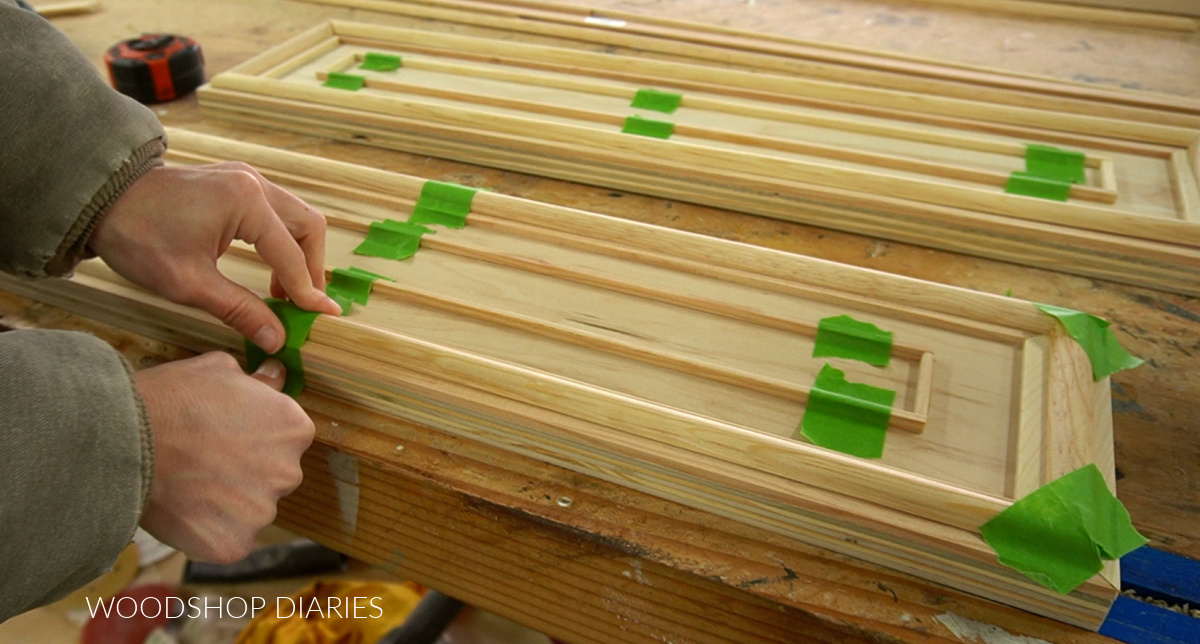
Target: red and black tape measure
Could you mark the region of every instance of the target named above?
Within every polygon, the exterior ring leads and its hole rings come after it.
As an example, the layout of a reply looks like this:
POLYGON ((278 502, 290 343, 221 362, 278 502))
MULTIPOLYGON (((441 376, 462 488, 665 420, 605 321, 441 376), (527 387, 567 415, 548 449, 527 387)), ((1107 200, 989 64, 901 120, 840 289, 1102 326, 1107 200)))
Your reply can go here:
POLYGON ((169 34, 145 34, 140 37, 123 41, 108 49, 104 57, 112 84, 118 91, 143 103, 155 103, 173 100, 194 90, 204 82, 203 56, 200 47, 193 39, 169 34))

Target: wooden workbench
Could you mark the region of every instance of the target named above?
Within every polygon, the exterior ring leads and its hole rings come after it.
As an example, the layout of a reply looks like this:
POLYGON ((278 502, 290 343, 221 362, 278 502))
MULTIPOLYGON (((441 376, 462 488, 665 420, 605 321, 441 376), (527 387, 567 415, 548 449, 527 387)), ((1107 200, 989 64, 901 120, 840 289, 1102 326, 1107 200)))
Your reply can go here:
MULTIPOLYGON (((303 401, 318 423, 318 442, 306 458, 306 485, 281 504, 280 524, 570 642, 958 641, 935 616, 951 613, 1052 642, 1089 642, 1102 638, 750 528, 462 439, 396 422, 309 395, 303 401)), ((165 123, 435 179, 486 186, 497 191, 935 281, 1085 310, 1109 318, 1124 345, 1148 364, 1113 376, 1118 493, 1153 546, 1200 558, 1200 323, 1200 303, 1196 299, 696 206, 421 157, 205 120, 193 98, 155 108, 165 123)), ((1105 84, 1200 97, 1200 35, 983 15, 964 10, 851 0, 594 0, 587 4, 1105 84)), ((101 12, 54 20, 98 65, 105 46, 145 31, 184 33, 202 43, 210 76, 325 19, 348 18, 404 25, 403 18, 287 1, 108 0, 101 12)), ((106 336, 137 360, 153 361, 178 352, 0 293, 0 313, 6 323, 83 327, 106 336)))

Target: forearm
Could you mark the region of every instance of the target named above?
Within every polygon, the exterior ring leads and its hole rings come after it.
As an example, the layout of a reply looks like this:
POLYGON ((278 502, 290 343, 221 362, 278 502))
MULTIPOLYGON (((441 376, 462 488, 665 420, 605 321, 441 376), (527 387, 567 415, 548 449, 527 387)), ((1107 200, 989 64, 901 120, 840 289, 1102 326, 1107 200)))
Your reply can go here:
POLYGON ((144 410, 125 361, 107 344, 86 334, 60 331, 11 331, 0 334, 0 487, 0 594, 0 620, 59 598, 106 571, 132 536, 150 493, 153 470, 152 439, 144 410))
POLYGON ((69 273, 84 253, 90 231, 122 192, 148 169, 158 164, 165 147, 165 134, 151 111, 109 88, 88 60, 59 32, 40 16, 19 8, 13 0, 0 0, 0 139, 6 143, 0 158, 0 255, 0 270, 31 277, 69 273))

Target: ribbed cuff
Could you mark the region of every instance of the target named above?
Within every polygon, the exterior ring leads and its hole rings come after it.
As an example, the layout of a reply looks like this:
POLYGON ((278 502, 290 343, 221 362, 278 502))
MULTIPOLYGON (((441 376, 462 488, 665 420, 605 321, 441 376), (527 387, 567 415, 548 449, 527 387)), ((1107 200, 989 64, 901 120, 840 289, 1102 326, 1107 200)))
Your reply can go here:
POLYGON ((162 157, 166 149, 165 137, 156 137, 135 151, 96 193, 84 208, 50 261, 46 264, 45 271, 50 276, 62 276, 70 273, 80 261, 94 256, 86 246, 95 228, 125 190, 152 168, 162 165, 162 157))

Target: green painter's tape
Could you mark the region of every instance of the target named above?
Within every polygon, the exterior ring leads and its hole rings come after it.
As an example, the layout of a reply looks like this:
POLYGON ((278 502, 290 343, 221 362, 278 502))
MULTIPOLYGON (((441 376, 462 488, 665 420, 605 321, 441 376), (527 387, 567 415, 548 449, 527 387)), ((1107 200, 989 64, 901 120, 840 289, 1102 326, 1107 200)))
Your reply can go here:
POLYGON ((1147 539, 1136 531, 1125 508, 1110 492, 1099 469, 1092 463, 1050 482, 1021 499, 979 528, 984 539, 996 552, 1000 562, 1063 594, 1069 593, 1102 569, 1102 559, 1116 559, 1147 543, 1147 539))
POLYGON ((371 222, 367 236, 354 250, 355 254, 398 260, 406 259, 414 255, 419 248, 421 235, 434 232, 425 226, 409 222, 403 222, 389 219, 381 222, 371 222))
POLYGON ((1085 167, 1086 157, 1084 153, 1040 144, 1028 144, 1026 148, 1026 174, 1067 183, 1082 183, 1086 181, 1085 167))
POLYGON ((466 218, 470 211, 473 198, 478 189, 468 187, 457 184, 433 181, 428 181, 423 185, 421 193, 407 222, 415 224, 426 223, 441 225, 450 228, 463 228, 466 223, 466 218))
POLYGON ((343 90, 356 91, 364 87, 366 81, 365 77, 356 75, 339 72, 330 72, 327 77, 324 86, 343 90))
POLYGON ((668 139, 673 133, 674 123, 649 119, 634 115, 628 117, 625 122, 622 131, 626 133, 663 139, 668 139))
POLYGON ((1005 189, 1008 193, 1059 201, 1068 201, 1071 185, 1070 183, 1032 175, 1025 172, 1013 172, 1006 183, 1005 189))
POLYGON ((346 269, 336 268, 332 270, 332 277, 326 288, 326 292, 342 309, 342 316, 348 315, 351 303, 367 304, 371 289, 374 281, 381 279, 395 282, 390 278, 355 267, 351 267, 346 269))
POLYGON ((893 340, 892 332, 882 330, 873 324, 859 321, 847 315, 823 318, 819 322, 812 357, 837 357, 853 359, 884 368, 889 364, 893 340))
POLYGON ((809 395, 801 425, 801 434, 818 446, 865 458, 878 458, 882 456, 888 423, 895 397, 894 391, 859 383, 846 382, 844 372, 826 364, 819 373, 809 395))
POLYGON ((399 69, 402 65, 402 60, 400 56, 396 55, 391 55, 374 52, 369 52, 364 55, 364 59, 359 68, 371 71, 393 71, 399 69))
POLYGON ((630 107, 656 111, 669 114, 673 113, 680 107, 683 95, 647 88, 637 90, 630 107))
POLYGON ((1122 347, 1112 332, 1108 321, 1090 314, 1070 309, 1049 305, 1034 303, 1040 310, 1058 319, 1070 336, 1077 341, 1087 355, 1091 364, 1093 378, 1097 381, 1115 372, 1136 367, 1142 364, 1143 360, 1133 356, 1122 347))
POLYGON ((285 333, 285 343, 281 350, 273 354, 267 354, 264 350, 249 339, 245 339, 245 347, 248 373, 254 373, 266 358, 271 357, 278 359, 286 367, 286 379, 282 392, 295 398, 303 391, 305 383, 304 372, 299 349, 307 341, 312 324, 320 313, 304 310, 289 301, 269 297, 265 302, 282 322, 285 333))

